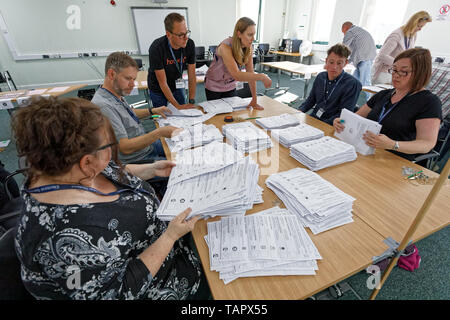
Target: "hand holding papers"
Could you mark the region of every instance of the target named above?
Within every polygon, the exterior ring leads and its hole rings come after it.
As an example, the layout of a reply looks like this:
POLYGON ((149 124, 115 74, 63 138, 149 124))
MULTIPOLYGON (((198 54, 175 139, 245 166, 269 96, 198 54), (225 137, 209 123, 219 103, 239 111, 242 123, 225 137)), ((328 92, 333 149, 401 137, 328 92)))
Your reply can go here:
POLYGON ((173 116, 174 117, 197 117, 205 115, 199 110, 197 109, 185 109, 181 110, 176 108, 175 106, 170 103, 169 102, 167 106, 171 112, 171 114, 165 114, 169 117, 173 116))
POLYGON ((355 146, 356 151, 363 155, 369 155, 374 153, 374 148, 368 146, 363 139, 363 135, 366 131, 370 131, 375 134, 379 134, 382 126, 377 122, 364 118, 346 109, 342 109, 340 118, 345 121, 345 128, 341 133, 335 132, 335 136, 343 141, 344 141, 355 146))

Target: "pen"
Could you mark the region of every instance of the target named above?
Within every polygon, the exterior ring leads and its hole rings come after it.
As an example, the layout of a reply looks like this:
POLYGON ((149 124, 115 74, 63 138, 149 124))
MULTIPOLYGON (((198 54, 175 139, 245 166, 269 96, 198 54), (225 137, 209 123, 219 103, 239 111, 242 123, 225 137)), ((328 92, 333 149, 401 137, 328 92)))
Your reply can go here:
POLYGON ((345 120, 344 119, 340 119, 339 123, 340 122, 341 123, 345 123, 345 120))
POLYGON ((152 115, 151 118, 159 118, 162 116, 158 115, 152 115))
POLYGON ((405 179, 410 179, 410 178, 419 174, 424 170, 421 170, 417 172, 413 174, 412 174, 405 179))
POLYGON ((255 119, 262 118, 260 117, 251 117, 249 118, 244 119, 246 120, 255 119))

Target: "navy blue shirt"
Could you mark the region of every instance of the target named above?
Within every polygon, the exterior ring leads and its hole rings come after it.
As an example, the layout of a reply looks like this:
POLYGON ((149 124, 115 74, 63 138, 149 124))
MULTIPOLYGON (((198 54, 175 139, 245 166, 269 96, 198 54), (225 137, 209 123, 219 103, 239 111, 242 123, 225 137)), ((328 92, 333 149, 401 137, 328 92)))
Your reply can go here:
POLYGON ((334 80, 328 80, 328 72, 325 71, 318 74, 315 80, 310 94, 304 103, 299 108, 302 112, 306 112, 313 108, 311 115, 312 116, 322 121, 332 125, 334 119, 340 116, 341 110, 345 108, 353 112, 355 108, 362 86, 359 80, 344 71, 334 80))

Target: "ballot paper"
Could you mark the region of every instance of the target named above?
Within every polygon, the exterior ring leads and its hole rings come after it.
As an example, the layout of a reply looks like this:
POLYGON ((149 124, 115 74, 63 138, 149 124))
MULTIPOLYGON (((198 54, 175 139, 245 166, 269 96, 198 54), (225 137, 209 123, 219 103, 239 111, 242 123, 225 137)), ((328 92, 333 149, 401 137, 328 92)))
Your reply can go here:
POLYGON ((253 97, 243 98, 236 96, 232 96, 234 97, 223 98, 221 99, 231 105, 233 109, 233 111, 241 110, 242 109, 246 109, 249 105, 253 97))
POLYGON ((284 146, 289 148, 291 145, 316 139, 318 139, 324 136, 324 132, 314 127, 304 123, 302 123, 296 126, 283 129, 275 129, 271 131, 271 137, 280 143, 284 146))
POLYGON ((235 97, 231 97, 201 102, 199 104, 204 110, 205 112, 210 113, 216 114, 229 113, 237 110, 244 109, 250 104, 251 98, 241 98, 237 96, 233 96, 235 97))
POLYGON ((188 149, 199 146, 205 145, 214 141, 223 141, 223 136, 219 129, 218 129, 213 125, 197 124, 187 128, 185 128, 177 135, 170 138, 164 138, 171 152, 177 152, 181 150, 188 149))
POLYGON ((176 108, 173 104, 169 103, 167 105, 168 109, 172 112, 170 114, 166 113, 166 116, 169 117, 197 117, 205 115, 199 110, 197 109, 180 109, 176 108))
POLYGON ((335 132, 335 136, 343 141, 348 143, 354 146, 357 152, 363 155, 367 155, 374 154, 375 150, 373 147, 369 147, 363 139, 363 135, 366 131, 370 131, 375 134, 379 134, 382 127, 378 122, 367 119, 356 114, 346 109, 342 109, 340 117, 344 122, 345 127, 343 131, 339 133, 335 132))
POLYGON ((219 271, 219 277, 226 284, 238 278, 243 277, 285 275, 314 275, 318 268, 316 260, 322 259, 317 249, 296 215, 285 209, 275 207, 251 215, 226 217, 218 221, 207 223, 207 234, 204 239, 208 245, 211 271, 219 271))
POLYGON ((281 114, 281 115, 263 118, 257 119, 254 121, 265 130, 281 129, 294 126, 300 124, 300 123, 299 119, 294 115, 296 114, 281 114))
POLYGON ((205 75, 208 70, 209 69, 207 65, 206 64, 202 66, 198 68, 197 67, 195 72, 197 76, 201 75, 205 75))
POLYGON ((345 142, 336 139, 325 135, 324 137, 314 140, 298 143, 291 146, 289 155, 313 171, 321 170, 321 169, 332 166, 355 160, 357 156, 354 146, 345 142))
POLYGON ((247 122, 242 122, 230 124, 227 124, 222 127, 222 132, 230 142, 235 149, 247 153, 251 153, 271 148, 273 147, 273 142, 264 130, 257 128, 252 122, 246 121, 247 122))
POLYGON ((163 118, 161 117, 157 119, 159 126, 172 126, 180 128, 187 128, 194 125, 205 122, 206 121, 210 119, 215 115, 213 114, 205 114, 201 116, 185 117, 179 116, 163 118))
POLYGON ((51 89, 48 90, 47 93, 58 93, 63 92, 70 88, 69 86, 65 86, 63 87, 55 87, 51 89))
POLYGON ((315 234, 349 223, 353 221, 352 216, 352 209, 354 198, 346 194, 324 179, 314 172, 301 168, 295 168, 288 171, 278 173, 270 175, 266 180, 266 185, 272 190, 291 212, 296 213, 304 226, 309 228, 315 234))

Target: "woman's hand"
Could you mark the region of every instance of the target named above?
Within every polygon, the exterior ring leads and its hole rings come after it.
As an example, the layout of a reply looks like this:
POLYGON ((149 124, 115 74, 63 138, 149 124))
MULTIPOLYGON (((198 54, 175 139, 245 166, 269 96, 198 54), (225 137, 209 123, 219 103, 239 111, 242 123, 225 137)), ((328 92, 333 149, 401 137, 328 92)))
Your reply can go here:
POLYGON ((257 99, 255 98, 254 100, 253 98, 247 107, 248 108, 252 107, 253 108, 259 110, 264 110, 264 108, 257 103, 257 99))
POLYGON ((166 231, 165 232, 168 237, 174 242, 186 234, 194 229, 195 223, 201 218, 198 216, 194 217, 186 221, 186 217, 191 213, 192 209, 188 208, 182 212, 177 216, 170 222, 166 231))
POLYGON ((342 123, 340 118, 335 118, 333 122, 333 127, 334 127, 336 132, 338 133, 342 132, 345 128, 344 123, 343 125, 344 121, 343 119, 342 121, 342 123))
POLYGON ((262 78, 260 79, 263 83, 265 87, 266 88, 270 88, 272 84, 272 80, 265 74, 262 73, 260 74, 262 78))
POLYGON ((154 171, 154 176, 165 177, 171 176, 170 175, 172 168, 176 166, 177 165, 173 162, 168 160, 163 160, 161 161, 157 161, 152 164, 152 168, 154 171))
POLYGON ((366 131, 363 135, 363 139, 366 143, 369 146, 374 148, 383 149, 392 149, 395 143, 396 142, 383 134, 375 134, 369 131, 366 131))

